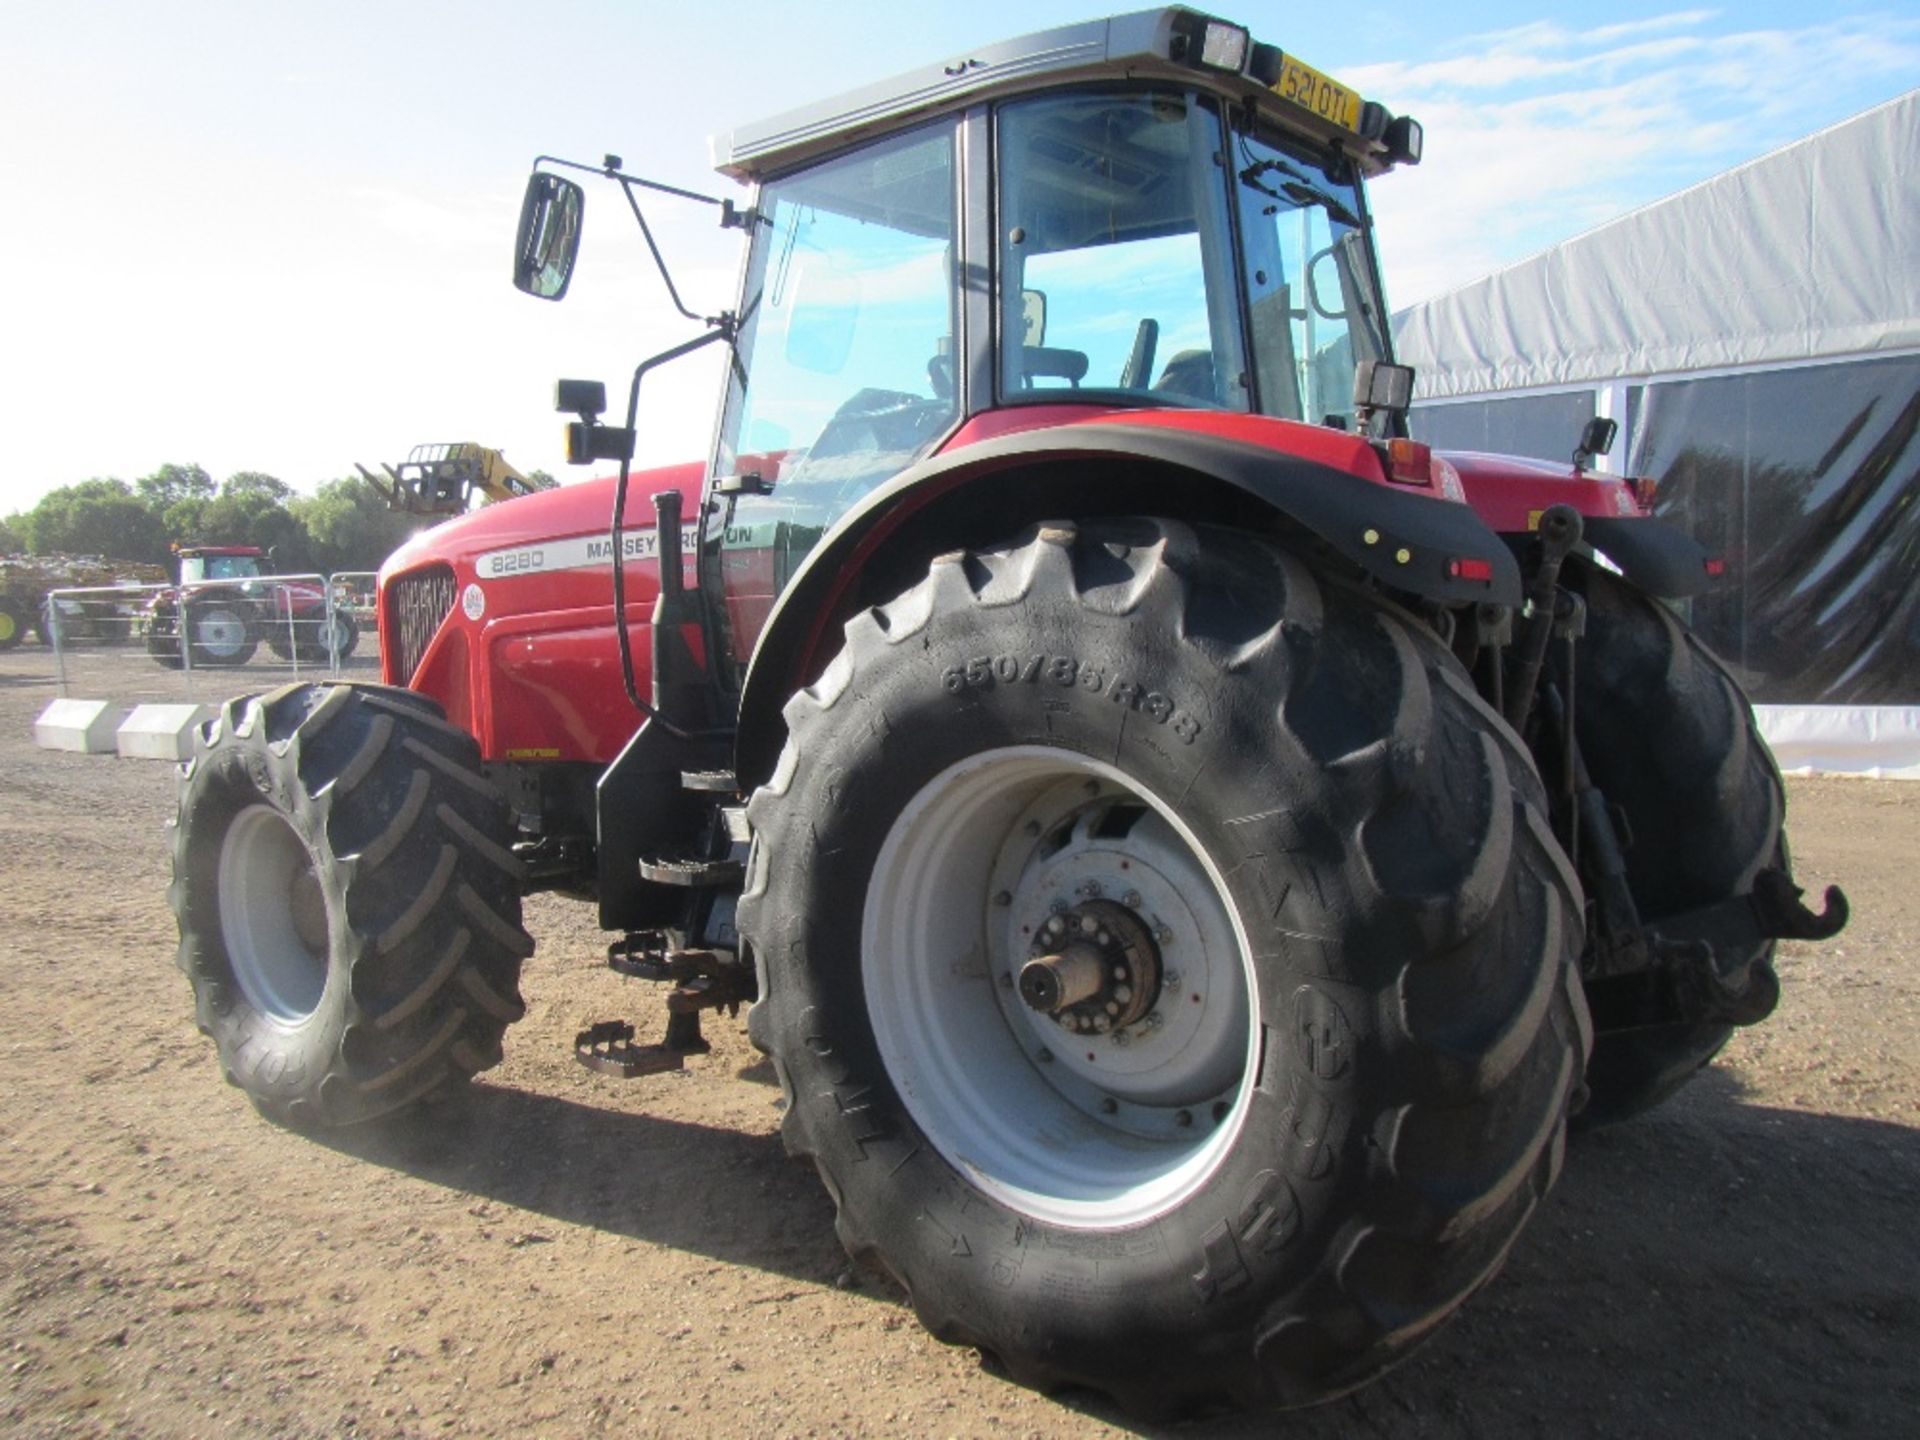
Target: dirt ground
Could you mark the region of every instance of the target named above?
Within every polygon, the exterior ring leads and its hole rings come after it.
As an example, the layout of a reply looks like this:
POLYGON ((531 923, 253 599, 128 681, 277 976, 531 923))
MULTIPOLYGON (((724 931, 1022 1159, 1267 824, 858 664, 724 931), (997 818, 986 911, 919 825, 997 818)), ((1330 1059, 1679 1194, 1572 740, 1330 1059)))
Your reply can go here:
MULTIPOLYGON (((545 896, 528 905, 540 949, 522 981, 530 1014, 508 1034, 506 1060, 464 1095, 400 1129, 319 1143, 269 1126, 221 1078, 174 966, 163 827, 173 804, 170 765, 37 751, 30 723, 54 693, 45 651, 0 654, 0 945, 0 1432, 23 1436, 1084 1435, 1139 1433, 1096 1401, 1032 1394, 922 1332, 896 1292, 848 1271, 818 1182, 782 1156, 772 1080, 735 1019, 707 1025, 715 1050, 678 1075, 615 1083, 576 1066, 569 1040, 587 1022, 618 1016, 658 1023, 656 993, 605 970, 603 941, 585 908, 545 896)), ((1873 781, 1792 781, 1791 831, 1802 882, 1846 884, 1857 918, 1836 943, 1783 947, 1781 1010, 1655 1116, 1575 1142, 1563 1178, 1496 1281, 1412 1361, 1358 1396, 1304 1415, 1228 1418, 1180 1427, 1194 1437, 1920 1434, 1920 963, 1913 952, 1920 925, 1920 788, 1873 781)))

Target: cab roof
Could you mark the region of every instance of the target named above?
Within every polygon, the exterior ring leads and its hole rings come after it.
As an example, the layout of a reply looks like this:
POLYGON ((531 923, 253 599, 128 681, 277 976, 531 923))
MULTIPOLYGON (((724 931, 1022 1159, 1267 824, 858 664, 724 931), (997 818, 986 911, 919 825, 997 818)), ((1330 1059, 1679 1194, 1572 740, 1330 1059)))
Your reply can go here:
POLYGON ((1344 97, 1342 108, 1356 122, 1345 126, 1279 94, 1276 82, 1286 66, 1303 67, 1276 47, 1258 43, 1238 24, 1183 7, 1167 7, 1063 26, 974 49, 877 83, 712 137, 712 159, 717 171, 744 182, 756 182, 849 145, 895 131, 907 123, 983 101, 1072 83, 1108 79, 1161 80, 1208 89, 1227 99, 1254 105, 1264 116, 1301 135, 1346 150, 1367 174, 1390 169, 1391 159, 1381 138, 1393 116, 1312 71, 1305 72, 1344 97), (1214 33, 1225 30, 1243 36, 1237 65, 1214 56, 1214 33))

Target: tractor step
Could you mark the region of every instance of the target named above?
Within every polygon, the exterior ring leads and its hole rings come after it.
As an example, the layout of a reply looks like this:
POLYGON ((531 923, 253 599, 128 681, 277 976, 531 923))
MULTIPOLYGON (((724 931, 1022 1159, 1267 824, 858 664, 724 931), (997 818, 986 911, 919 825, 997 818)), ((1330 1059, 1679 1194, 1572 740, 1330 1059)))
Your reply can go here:
POLYGON ((681 777, 682 787, 685 791, 708 793, 737 794, 739 788, 735 772, 729 769, 683 771, 681 777))
POLYGON ((635 1026, 625 1021, 600 1022, 575 1035, 575 1054, 580 1063, 596 1072, 616 1078, 633 1078, 683 1069, 686 1055, 707 1053, 712 1048, 700 1033, 698 1013, 688 1011, 669 1014, 666 1038, 661 1044, 635 1044, 635 1026))
POLYGON ((666 950, 636 947, 625 941, 616 941, 608 946, 608 966, 616 972, 634 978, 657 982, 685 983, 697 977, 710 977, 726 973, 738 963, 734 952, 705 949, 697 950, 666 950))
POLYGON ((637 866, 643 879, 659 884, 687 887, 723 887, 740 883, 745 875, 743 862, 729 858, 715 859, 691 856, 640 857, 637 866))

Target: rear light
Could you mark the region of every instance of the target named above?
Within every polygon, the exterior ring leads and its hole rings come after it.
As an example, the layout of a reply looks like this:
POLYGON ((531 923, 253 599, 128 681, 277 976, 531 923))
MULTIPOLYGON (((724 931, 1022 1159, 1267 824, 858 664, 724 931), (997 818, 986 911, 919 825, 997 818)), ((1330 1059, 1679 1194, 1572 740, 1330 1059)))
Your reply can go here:
POLYGON ((1394 438, 1387 442, 1386 466, 1389 479, 1401 484, 1428 486, 1433 484, 1433 457, 1430 447, 1423 443, 1405 438, 1394 438))
POLYGON ((1716 578, 1724 575, 1726 568, 1726 560, 1719 558, 1708 558, 1704 563, 1705 570, 1708 575, 1716 578))
POLYGON ((1449 563, 1448 572, 1451 578, 1490 583, 1494 577, 1494 569, 1492 561, 1477 559, 1454 559, 1449 563))
POLYGON ((1659 480, 1651 477, 1636 477, 1630 482, 1635 498, 1643 510, 1652 511, 1659 486, 1659 480))

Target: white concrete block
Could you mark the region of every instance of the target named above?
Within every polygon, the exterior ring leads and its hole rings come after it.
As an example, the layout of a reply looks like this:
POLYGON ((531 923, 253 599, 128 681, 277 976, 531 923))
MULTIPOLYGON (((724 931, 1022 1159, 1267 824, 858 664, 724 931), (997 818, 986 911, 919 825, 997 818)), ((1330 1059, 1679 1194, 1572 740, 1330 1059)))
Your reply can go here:
POLYGON ((118 754, 123 758, 141 758, 181 761, 193 754, 195 728, 215 713, 211 706, 201 704, 138 704, 117 729, 118 754))
POLYGON ((56 699, 50 703, 37 719, 34 726, 35 743, 42 748, 83 753, 113 753, 116 749, 115 734, 124 711, 112 702, 74 699, 56 699))

